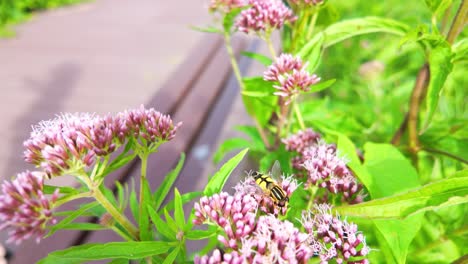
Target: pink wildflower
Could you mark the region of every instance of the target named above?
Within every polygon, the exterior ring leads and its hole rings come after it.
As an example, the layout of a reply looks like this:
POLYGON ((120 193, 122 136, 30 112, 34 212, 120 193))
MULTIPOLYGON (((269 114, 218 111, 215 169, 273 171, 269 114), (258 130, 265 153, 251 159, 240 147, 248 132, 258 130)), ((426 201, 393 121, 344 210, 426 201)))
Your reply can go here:
POLYGON ((236 28, 240 31, 247 33, 251 32, 255 32, 259 34, 262 32, 266 32, 266 34, 270 34, 271 31, 275 29, 280 29, 286 22, 293 23, 297 18, 289 8, 280 0, 249 0, 249 4, 251 7, 242 11, 235 23, 236 28))
POLYGON ((363 258, 369 253, 370 249, 366 244, 365 238, 362 233, 359 232, 356 224, 341 220, 337 217, 333 216, 331 212, 331 206, 326 204, 316 205, 314 212, 303 212, 302 223, 307 232, 313 236, 315 240, 323 244, 322 250, 319 254, 321 260, 324 264, 333 259, 338 263, 342 263, 345 261, 348 263, 368 263, 367 259, 363 258))
POLYGON ((0 196, 0 218, 2 222, 0 226, 0 230, 8 228, 14 229, 9 232, 9 238, 7 242, 15 242, 18 244, 31 237, 35 237, 38 242, 44 234, 48 224, 55 224, 56 220, 53 217, 53 205, 58 197, 58 188, 52 196, 48 197, 43 193, 45 175, 41 172, 31 172, 27 171, 17 175, 16 179, 12 181, 6 181, 1 185, 2 193, 0 196))
POLYGON ((285 145, 287 150, 290 151, 294 151, 298 153, 302 153, 305 149, 311 146, 316 144, 321 137, 319 133, 316 132, 309 128, 308 128, 303 131, 300 131, 295 134, 290 136, 287 138, 282 140, 282 141, 285 145))
POLYGON ((286 98, 285 104, 289 104, 293 97, 301 92, 305 92, 309 91, 311 86, 319 82, 320 78, 316 74, 311 75, 306 71, 307 63, 304 65, 299 57, 294 58, 291 54, 281 54, 271 66, 267 70, 264 74, 264 80, 269 81, 276 82, 280 85, 274 85, 274 88, 279 90, 273 94, 286 98))

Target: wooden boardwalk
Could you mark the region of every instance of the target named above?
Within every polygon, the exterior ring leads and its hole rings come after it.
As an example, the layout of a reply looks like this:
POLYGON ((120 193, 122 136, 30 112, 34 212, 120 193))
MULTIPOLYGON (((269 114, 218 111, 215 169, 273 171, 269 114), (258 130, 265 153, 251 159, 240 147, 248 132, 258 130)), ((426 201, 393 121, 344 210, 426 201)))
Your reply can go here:
POLYGON ((88 2, 35 15, 33 19, 16 27, 17 36, 10 39, 0 39, 0 93, 1 97, 0 112, 2 119, 0 133, 0 179, 8 178, 30 167, 22 161, 22 143, 29 135, 31 125, 41 120, 53 118, 56 113, 80 111, 101 113, 116 112, 128 108, 138 107, 142 103, 148 102, 175 69, 188 55, 191 50, 206 34, 196 32, 190 29, 190 25, 203 25, 208 23, 211 19, 205 8, 206 2, 202 0, 186 1, 182 0, 168 1, 141 0, 137 2, 125 0, 95 0, 88 2))

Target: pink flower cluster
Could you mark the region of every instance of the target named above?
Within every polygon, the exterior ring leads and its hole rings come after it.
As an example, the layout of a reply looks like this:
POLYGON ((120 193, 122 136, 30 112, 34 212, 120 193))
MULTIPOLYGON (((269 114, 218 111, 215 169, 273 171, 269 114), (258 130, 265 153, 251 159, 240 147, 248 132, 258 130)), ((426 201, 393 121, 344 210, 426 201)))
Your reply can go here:
POLYGON ((327 263, 333 259, 338 263, 342 263, 346 261, 348 263, 369 263, 368 259, 363 258, 370 252, 370 248, 366 244, 365 238, 363 234, 358 232, 358 228, 356 224, 341 220, 333 215, 332 215, 330 206, 326 204, 322 204, 315 207, 315 212, 303 212, 302 221, 302 225, 309 234, 313 234, 314 238, 323 245, 322 250, 319 254, 322 263, 327 263))
POLYGON ((148 148, 156 146, 163 142, 170 140, 174 137, 177 129, 180 124, 174 125, 170 117, 162 114, 152 109, 145 109, 142 105, 139 109, 129 110, 115 116, 107 115, 103 117, 86 114, 63 114, 55 119, 39 123, 34 129, 29 139, 24 142, 26 149, 24 153, 26 161, 42 168, 49 177, 56 176, 78 169, 91 166, 95 161, 97 156, 106 156, 112 153, 128 139, 133 138, 148 148))
POLYGON ((291 160, 293 167, 299 171, 299 175, 304 174, 307 176, 307 184, 311 185, 315 185, 327 191, 316 201, 327 202, 330 194, 341 194, 343 200, 349 203, 360 203, 364 198, 361 193, 362 189, 362 185, 357 182, 355 177, 346 165, 347 161, 338 155, 335 145, 327 144, 320 140, 320 135, 312 130, 308 129, 282 140, 285 145, 287 150, 296 152, 299 154, 291 160))
POLYGON ((225 192, 208 197, 202 197, 199 203, 194 204, 195 214, 194 224, 200 225, 208 221, 214 223, 223 228, 226 235, 226 237, 220 235, 218 239, 226 248, 230 248, 236 250, 239 248, 239 243, 243 237, 250 235, 254 231, 257 209, 257 202, 253 196, 237 194, 232 196, 225 192))
POLYGON ((259 264, 266 263, 305 263, 318 252, 314 252, 314 248, 309 244, 310 240, 308 234, 300 232, 290 221, 282 221, 271 215, 263 215, 258 218, 255 229, 250 236, 246 236, 241 239, 241 246, 238 250, 222 254, 219 250, 215 250, 211 256, 195 257, 195 263, 205 264, 212 263, 255 263, 259 264))
POLYGON ((11 181, 5 181, 1 187, 2 193, 0 196, 0 219, 2 222, 0 226, 0 231, 10 227, 9 238, 7 242, 15 242, 18 244, 24 240, 35 236, 38 242, 44 234, 48 224, 55 224, 56 220, 53 217, 52 213, 53 205, 58 197, 58 189, 50 196, 46 196, 43 191, 44 187, 44 174, 40 172, 31 172, 27 171, 17 175, 15 179, 11 181))
POLYGON ((212 0, 210 1, 209 10, 211 12, 215 12, 228 13, 233 9, 242 7, 246 5, 246 1, 244 0, 212 0))
POLYGON ((297 18, 289 8, 280 0, 249 0, 248 4, 250 8, 243 10, 235 22, 235 26, 238 30, 246 33, 253 32, 259 33, 265 32, 268 34, 275 29, 280 29, 287 22, 293 23, 297 18))
POLYGON ((286 98, 285 104, 289 104, 293 97, 301 92, 305 92, 309 91, 311 86, 319 82, 320 78, 316 74, 310 75, 306 69, 308 64, 303 64, 302 60, 298 57, 294 57, 290 54, 281 54, 271 66, 267 70, 264 74, 264 80, 278 83, 280 85, 274 85, 274 88, 279 90, 273 94, 286 98))

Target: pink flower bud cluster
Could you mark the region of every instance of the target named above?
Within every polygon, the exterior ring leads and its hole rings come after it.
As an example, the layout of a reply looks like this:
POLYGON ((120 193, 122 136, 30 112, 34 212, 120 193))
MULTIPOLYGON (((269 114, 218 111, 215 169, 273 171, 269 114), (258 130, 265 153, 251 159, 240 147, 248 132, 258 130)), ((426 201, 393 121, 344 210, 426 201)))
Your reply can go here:
POLYGON ((211 0, 210 3, 209 7, 209 11, 212 12, 228 13, 233 9, 242 7, 246 5, 246 1, 244 0, 211 0))
POLYGON ((338 155, 335 145, 324 143, 321 139, 321 135, 311 129, 306 129, 288 137, 282 140, 287 150, 295 152, 299 155, 292 158, 292 166, 298 171, 297 175, 302 176, 307 176, 307 185, 315 185, 327 191, 321 194, 322 196, 317 197, 316 201, 321 202, 328 202, 331 194, 341 194, 343 200, 349 203, 357 203, 362 202, 363 198, 361 193, 363 186, 357 182, 355 177, 346 165, 347 161, 338 155))
POLYGON ((290 54, 281 54, 271 66, 267 70, 264 74, 264 80, 278 83, 280 85, 274 85, 274 88, 279 90, 273 94, 286 98, 285 104, 289 104, 294 96, 300 93, 309 91, 311 86, 319 82, 320 78, 316 74, 310 75, 307 69, 307 63, 303 64, 302 60, 298 57, 294 57, 290 54))
POLYGON ((2 223, 0 225, 0 230, 10 228, 8 242, 15 242, 18 244, 24 240, 35 236, 38 242, 44 234, 48 224, 55 224, 56 220, 53 217, 53 205, 58 197, 58 189, 50 196, 46 196, 43 191, 44 187, 44 179, 45 175, 41 172, 33 172, 27 171, 17 175, 15 179, 11 181, 4 181, 1 187, 2 193, 0 196, 0 219, 2 223))
POLYGON ((292 223, 286 220, 282 221, 271 215, 263 215, 258 218, 255 231, 249 236, 242 238, 241 245, 239 249, 231 252, 222 254, 219 250, 215 250, 211 256, 196 257, 194 262, 199 264, 218 263, 255 263, 259 264, 266 263, 307 263, 307 260, 314 256, 316 253, 310 243, 310 235, 300 232, 292 223))
MULTIPOLYGON (((280 213, 284 215, 287 211, 287 207, 279 207, 275 205, 273 199, 262 190, 255 181, 255 180, 250 174, 244 181, 239 183, 235 186, 236 194, 244 195, 248 195, 252 196, 256 200, 258 204, 258 208, 263 212, 267 214, 272 214, 276 216, 280 213)), ((277 182, 289 198, 296 189, 297 189, 298 185, 297 181, 291 176, 288 177, 282 176, 281 182, 277 182)))
POLYGON ((246 33, 253 32, 260 34, 265 31, 268 35, 273 29, 279 29, 286 23, 293 23, 297 18, 289 8, 280 0, 249 0, 248 4, 250 8, 243 10, 235 22, 235 26, 238 30, 246 33))
POLYGON ((112 153, 130 137, 135 137, 145 141, 146 145, 167 141, 173 138, 179 125, 174 126, 169 116, 163 115, 153 109, 145 109, 142 105, 140 109, 126 111, 115 116, 107 115, 103 117, 86 114, 64 114, 53 120, 40 122, 33 130, 29 139, 24 142, 26 149, 24 153, 26 161, 42 168, 49 177, 61 175, 68 172, 91 166, 95 161, 97 156, 106 156, 112 153))
POLYGON ((303 212, 302 219, 303 226, 308 233, 313 235, 315 240, 319 242, 323 245, 322 250, 319 254, 322 263, 327 263, 332 259, 336 261, 336 263, 370 263, 367 259, 363 258, 369 253, 370 249, 366 244, 365 238, 363 234, 359 232, 356 224, 340 220, 341 219, 331 214, 331 206, 326 204, 316 205, 314 212, 303 212))
POLYGON ((324 189, 328 190, 329 193, 337 194, 341 194, 344 201, 351 203, 361 203, 364 197, 361 195, 362 185, 357 182, 356 179, 346 165, 347 161, 339 156, 336 149, 336 146, 321 142, 304 150, 302 154, 304 161, 303 166, 307 172, 308 177, 307 184, 312 184, 324 189))
POLYGON ((208 221, 209 222, 214 223, 223 228, 226 236, 219 235, 218 240, 227 248, 238 249, 241 238, 245 237, 251 234, 255 227, 257 208, 257 202, 253 197, 248 195, 244 196, 239 194, 232 196, 225 192, 208 197, 202 197, 199 202, 194 205, 195 211, 195 215, 194 224, 200 225, 208 221))

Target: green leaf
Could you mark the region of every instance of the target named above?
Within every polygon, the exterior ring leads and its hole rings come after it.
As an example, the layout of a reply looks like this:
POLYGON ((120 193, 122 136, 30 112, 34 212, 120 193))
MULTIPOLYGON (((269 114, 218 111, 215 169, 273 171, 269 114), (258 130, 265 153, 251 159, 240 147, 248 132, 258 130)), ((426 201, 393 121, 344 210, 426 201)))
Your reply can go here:
POLYGON ((468 60, 468 38, 464 38, 452 45, 454 55, 452 63, 467 62, 468 60))
POLYGON ((325 38, 323 34, 316 34, 317 38, 315 43, 311 48, 307 56, 302 59, 306 60, 308 63, 307 70, 310 72, 315 72, 315 71, 318 67, 320 64, 322 56, 324 49, 324 44, 325 38))
MULTIPOLYGON (((192 192, 181 195, 182 203, 183 204, 185 204, 191 201, 196 198, 201 196, 204 193, 199 191, 197 192, 192 192)), ((169 211, 174 210, 175 207, 173 199, 167 203, 167 204, 163 209, 159 210, 160 215, 164 210, 165 210, 169 211)))
POLYGON ((255 53, 253 52, 244 51, 240 53, 245 56, 253 59, 259 62, 265 66, 270 66, 272 63, 272 59, 262 54, 255 53))
POLYGON ((157 241, 146 241, 142 242, 114 242, 103 244, 88 244, 70 247, 64 250, 56 251, 51 253, 45 258, 37 262, 40 264, 70 264, 88 262, 94 260, 99 260, 116 258, 125 259, 138 259, 161 254, 167 253, 170 248, 174 247, 173 243, 157 241))
POLYGON ((193 30, 201 32, 210 33, 222 33, 224 32, 220 29, 215 27, 203 27, 191 26, 190 28, 193 30))
POLYGON ((167 225, 174 233, 177 233, 179 230, 175 221, 171 216, 167 210, 165 209, 164 208, 163 213, 164 213, 167 225))
POLYGON ((90 231, 103 230, 108 228, 99 224, 91 223, 70 223, 66 225, 60 228, 60 229, 65 230, 85 230, 90 231))
POLYGON ((111 261, 106 264, 128 264, 129 262, 129 260, 125 259, 115 259, 111 261))
POLYGON ((159 187, 154 194, 155 205, 154 210, 158 211, 161 205, 167 196, 174 183, 178 176, 184 164, 185 159, 185 155, 186 154, 182 153, 178 163, 174 169, 168 173, 159 187))
POLYGON ((265 81, 262 77, 252 77, 250 78, 244 78, 243 81, 245 89, 241 92, 243 93, 242 98, 245 106, 248 113, 253 117, 262 125, 267 124, 273 112, 276 110, 277 106, 278 97, 273 94, 277 90, 273 87, 273 83, 265 81), (246 93, 263 94, 269 94, 268 96, 254 97, 245 95, 246 93))
POLYGON ((44 189, 43 190, 44 194, 52 194, 57 190, 55 189, 59 189, 59 193, 62 194, 73 194, 81 192, 75 188, 69 187, 56 186, 48 185, 44 185, 44 189))
POLYGON ((312 93, 321 91, 328 88, 336 82, 336 79, 332 79, 324 82, 319 82, 318 84, 312 85, 310 90, 307 92, 305 93, 312 93))
POLYGON ((408 30, 408 26, 400 22, 395 20, 377 17, 366 17, 362 18, 359 18, 347 20, 333 24, 328 27, 321 33, 317 34, 299 51, 298 55, 302 58, 308 57, 312 50, 318 46, 322 46, 326 48, 346 39, 359 35, 380 32, 394 34, 400 36, 404 36, 408 30), (319 44, 323 42, 323 44, 319 44))
MULTIPOLYGON (((387 144, 382 144, 368 143, 364 146, 365 152, 365 166, 372 177, 373 199, 391 196, 420 186, 417 172, 411 164, 393 145, 387 144)), ((406 258, 409 246, 421 226, 423 215, 419 214, 402 220, 374 220, 375 225, 382 235, 381 246, 386 244, 391 251, 394 259, 399 263, 405 263, 406 258), (404 230, 404 232, 398 232, 398 230, 404 230)))
POLYGON ((150 218, 154 224, 156 228, 157 231, 167 239, 175 241, 176 239, 176 233, 172 229, 168 228, 168 226, 156 212, 152 207, 148 206, 147 208, 150 218))
POLYGON ((120 168, 128 163, 135 158, 137 154, 135 153, 128 154, 128 152, 132 149, 133 143, 134 142, 130 140, 125 146, 125 147, 122 153, 117 156, 105 169, 103 176, 108 174, 120 168))
POLYGON ((184 230, 185 224, 185 219, 183 205, 181 196, 177 188, 175 188, 174 191, 174 202, 175 206, 174 215, 176 223, 180 230, 184 230))
POLYGON ((340 154, 344 156, 348 161, 347 166, 353 171, 355 175, 364 185, 370 193, 372 197, 378 196, 378 193, 375 193, 376 188, 373 185, 373 179, 365 166, 361 162, 358 156, 356 148, 352 141, 345 135, 337 132, 338 137, 337 146, 340 154))
POLYGON ((79 217, 80 217, 83 213, 100 204, 97 202, 92 202, 88 204, 83 206, 74 212, 52 227, 46 237, 48 237, 55 233, 57 231, 61 229, 62 229, 68 225, 74 220, 79 217))
POLYGON ((234 23, 234 21, 237 16, 243 9, 247 8, 249 7, 243 7, 239 8, 235 8, 231 9, 231 11, 224 16, 223 23, 223 27, 225 32, 231 32, 231 29, 234 23))
POLYGON ((442 15, 448 7, 452 4, 452 0, 425 0, 426 5, 427 5, 433 14, 434 17, 438 17, 442 15))
POLYGON ((403 218, 429 210, 433 210, 468 202, 468 171, 466 170, 462 173, 458 173, 450 178, 431 183, 421 187, 413 189, 407 192, 383 198, 371 200, 371 201, 354 205, 343 206, 334 208, 342 215, 360 217, 374 219, 403 218))
POLYGON ((429 65, 430 71, 430 79, 427 90, 426 101, 426 113, 425 120, 423 124, 423 130, 425 130, 429 125, 437 106, 442 89, 448 76, 453 69, 452 58, 453 56, 450 45, 445 40, 437 41, 437 42, 430 52, 428 56, 429 65))
POLYGON ((207 230, 190 230, 185 233, 185 237, 190 240, 201 240, 209 238, 216 235, 217 233, 218 227, 211 225, 209 225, 207 230))
POLYGON ((219 147, 215 154, 214 153, 213 159, 214 163, 219 163, 224 156, 229 152, 236 149, 240 149, 249 147, 252 143, 247 140, 243 138, 232 138, 225 140, 219 147))
POLYGON ((272 94, 269 92, 253 91, 242 91, 241 94, 245 96, 252 97, 264 97, 269 96, 272 94))
POLYGON ((404 155, 400 153, 398 149, 392 145, 388 144, 382 144, 368 143, 364 145, 365 153, 365 166, 369 172, 372 178, 372 190, 368 189, 372 194, 373 199, 385 197, 411 189, 420 186, 419 180, 417 172, 410 162, 404 155))
POLYGON ((242 132, 249 137, 252 141, 250 144, 249 149, 255 151, 265 152, 266 150, 262 139, 260 134, 256 128, 257 127, 251 126, 236 126, 236 130, 242 132))
POLYGON ((213 175, 209 180, 203 192, 205 196, 210 196, 221 191, 228 178, 232 172, 237 166, 241 161, 249 149, 245 149, 239 153, 223 165, 220 170, 213 175))
POLYGON ((140 216, 139 214, 139 223, 140 239, 143 241, 148 241, 152 240, 152 235, 150 226, 148 212, 144 209, 148 206, 152 206, 152 200, 150 188, 148 182, 146 178, 143 178, 140 184, 144 184, 142 189, 143 193, 143 198, 141 206, 142 210, 140 210, 141 214, 140 216))
POLYGON ((169 264, 174 263, 175 260, 177 256, 181 249, 181 247, 180 245, 173 249, 173 250, 166 258, 163 263, 164 264, 169 264))
POLYGON ((139 207, 138 200, 136 194, 136 193, 133 189, 130 195, 130 208, 133 216, 136 222, 139 222, 139 207))

